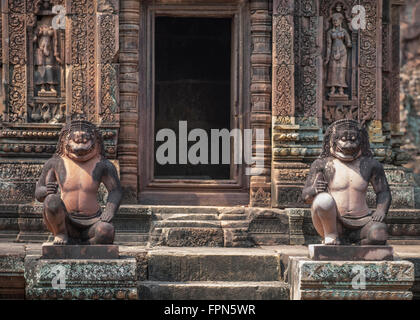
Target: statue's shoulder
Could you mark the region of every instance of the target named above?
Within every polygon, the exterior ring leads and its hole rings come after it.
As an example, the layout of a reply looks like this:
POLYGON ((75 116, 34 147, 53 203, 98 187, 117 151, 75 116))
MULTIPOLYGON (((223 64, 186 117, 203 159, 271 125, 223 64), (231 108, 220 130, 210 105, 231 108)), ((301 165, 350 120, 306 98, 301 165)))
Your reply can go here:
POLYGON ((320 169, 325 168, 325 167, 328 163, 332 161, 332 158, 330 157, 319 157, 312 163, 311 168, 315 168, 320 169))
POLYGON ((361 166, 370 168, 373 171, 378 171, 376 170, 383 171, 384 169, 382 163, 381 163, 376 159, 374 157, 364 156, 362 157, 361 158, 361 166))
POLYGON ((97 166, 98 165, 104 170, 108 171, 112 171, 116 170, 116 168, 114 164, 104 156, 102 156, 98 162, 97 166))
POLYGON ((99 163, 101 163, 101 165, 106 166, 114 166, 113 163, 104 156, 101 156, 100 161, 99 159, 99 163))
POLYGON ((54 154, 51 158, 47 160, 44 166, 45 167, 56 167, 62 159, 61 156, 54 154))
POLYGON ((362 160, 360 161, 373 166, 378 167, 382 167, 382 165, 378 160, 371 156, 363 156, 359 158, 362 160))

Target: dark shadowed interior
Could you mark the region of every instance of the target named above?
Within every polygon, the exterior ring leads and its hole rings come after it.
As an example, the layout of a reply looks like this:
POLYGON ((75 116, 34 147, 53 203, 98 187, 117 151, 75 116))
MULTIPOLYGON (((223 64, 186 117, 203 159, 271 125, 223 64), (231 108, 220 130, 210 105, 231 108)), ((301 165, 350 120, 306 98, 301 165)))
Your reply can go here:
MULTIPOLYGON (((208 164, 193 165, 189 163, 185 165, 175 164, 160 165, 155 159, 154 174, 155 178, 172 179, 230 179, 230 165, 226 164, 211 165, 210 134, 211 129, 230 129, 231 107, 231 19, 225 18, 190 18, 156 17, 155 31, 155 138, 158 131, 165 128, 171 129, 177 134, 177 164, 179 158, 179 136, 178 131, 179 121, 187 121, 188 127, 188 132, 196 128, 204 129, 208 134, 209 157, 208 164)), ((155 141, 155 154, 158 147, 163 143, 155 141)), ((197 142, 188 142, 188 148, 193 145, 197 142)), ((219 157, 223 156, 220 150, 219 157)))

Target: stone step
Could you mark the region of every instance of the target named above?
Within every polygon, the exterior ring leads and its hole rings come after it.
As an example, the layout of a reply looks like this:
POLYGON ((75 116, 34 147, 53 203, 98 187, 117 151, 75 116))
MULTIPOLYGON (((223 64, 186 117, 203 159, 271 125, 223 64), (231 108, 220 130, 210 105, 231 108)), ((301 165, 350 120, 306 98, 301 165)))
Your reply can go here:
POLYGON ((226 300, 289 300, 289 289, 288 285, 280 281, 252 282, 229 282, 225 281, 219 282, 169 282, 148 281, 144 282, 140 282, 138 289, 140 299, 145 300, 226 300))
POLYGON ((151 281, 169 281, 173 282, 194 281, 276 281, 280 279, 280 268, 279 255, 272 250, 233 248, 225 248, 221 250, 217 248, 173 248, 162 250, 150 251, 148 257, 148 279, 151 281))
POLYGON ((219 221, 220 220, 246 220, 248 218, 247 215, 243 214, 222 214, 218 216, 219 221))
POLYGON ((205 221, 185 220, 162 220, 154 222, 154 226, 157 228, 210 228, 220 228, 222 224, 218 221, 205 221))
POLYGON ((150 238, 149 244, 154 247, 158 246, 179 247, 224 247, 224 233, 220 225, 212 225, 209 227, 202 227, 203 224, 197 222, 190 227, 185 222, 184 224, 180 223, 178 227, 167 227, 164 221, 159 228, 159 226, 155 226, 151 235, 150 238))
POLYGON ((185 214, 189 213, 212 214, 219 214, 219 207, 196 206, 137 206, 135 207, 142 208, 146 208, 155 214, 185 214))
POLYGON ((187 220, 194 221, 210 221, 217 220, 217 215, 213 214, 207 214, 193 213, 189 213, 187 214, 180 214, 166 215, 162 215, 162 218, 172 221, 173 220, 179 220, 183 221, 187 220))

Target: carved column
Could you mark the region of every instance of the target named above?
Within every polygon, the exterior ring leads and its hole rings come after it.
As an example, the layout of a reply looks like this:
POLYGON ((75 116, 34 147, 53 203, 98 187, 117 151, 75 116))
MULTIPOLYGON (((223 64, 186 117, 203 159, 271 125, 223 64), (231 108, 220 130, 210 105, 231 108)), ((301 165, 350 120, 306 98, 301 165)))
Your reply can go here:
MULTIPOLYGON (((375 155, 378 160, 383 161, 390 155, 390 149, 385 145, 386 138, 383 133, 382 108, 382 43, 381 20, 383 9, 383 1, 363 0, 360 3, 366 10, 366 28, 359 31, 359 51, 360 59, 358 71, 359 77, 359 121, 367 124, 369 131, 370 139, 375 155)), ((353 6, 360 4, 355 0, 352 3, 353 6)))
POLYGON ((272 125, 273 129, 272 198, 272 207, 301 207, 303 203, 301 196, 301 189, 309 166, 303 162, 314 159, 320 152, 319 148, 322 99, 319 89, 321 81, 321 66, 319 26, 318 8, 315 0, 294 1, 290 0, 275 0, 273 10, 273 112, 272 125))
POLYGON ((18 1, 9 0, 3 1, 2 6, 3 25, 5 28, 5 35, 3 43, 3 49, 6 53, 3 58, 5 82, 8 88, 8 92, 7 111, 4 120, 10 123, 22 123, 27 121, 27 100, 26 81, 27 75, 26 24, 26 1, 22 0, 18 1))
POLYGON ((272 124, 273 129, 272 140, 273 147, 272 178, 272 207, 282 206, 286 199, 280 199, 281 177, 282 173, 287 175, 289 170, 282 165, 281 161, 288 151, 287 145, 292 143, 296 140, 298 135, 294 130, 298 128, 294 123, 295 102, 294 95, 295 90, 294 83, 295 70, 294 65, 294 0, 274 0, 273 5, 273 82, 272 99, 273 103, 272 124))
MULTIPOLYGON (((107 1, 109 2, 98 1, 97 16, 96 21, 98 32, 96 40, 96 46, 98 51, 98 77, 99 83, 97 92, 98 106, 98 112, 99 122, 110 126, 119 124, 119 74, 118 54, 119 50, 119 0, 107 1)), ((92 86, 91 82, 88 83, 92 86)))
MULTIPOLYGON (((255 168, 251 168, 250 189, 250 205, 253 206, 265 207, 270 206, 271 200, 271 139, 270 135, 271 115, 271 41, 272 19, 268 0, 251 0, 250 4, 251 16, 251 39, 252 43, 251 62, 251 127, 254 132, 253 139, 253 153, 254 157, 257 150, 264 155, 264 167, 262 172, 255 171, 255 168), (265 132, 263 141, 256 141, 255 129, 261 129, 265 132)), ((257 162, 263 159, 257 159, 257 162)))
POLYGON ((125 188, 126 202, 135 202, 137 198, 138 180, 138 103, 139 77, 139 52, 141 49, 139 45, 140 11, 140 1, 136 0, 125 0, 121 2, 120 17, 120 119, 121 125, 118 146, 118 157, 121 167, 121 181, 124 188, 125 188))
MULTIPOLYGON (((3 33, 3 29, 4 31, 3 24, 3 10, 1 10, 2 6, 0 3, 0 78, 4 80, 3 69, 4 71, 3 60, 3 38, 4 40, 3 33)), ((5 119, 6 115, 6 108, 5 93, 5 89, 3 85, 0 85, 0 123, 5 119)))
POLYGON ((389 142, 390 132, 391 128, 390 127, 391 116, 390 107, 392 91, 391 89, 392 49, 392 45, 391 36, 392 32, 391 17, 391 10, 390 1, 386 0, 383 4, 382 25, 382 90, 382 109, 383 131, 384 134, 387 138, 387 142, 389 142))
POLYGON ((77 0, 66 0, 66 72, 67 76, 66 85, 67 119, 86 119, 98 125, 103 130, 104 143, 108 158, 114 159, 117 154, 117 144, 119 124, 119 66, 118 62, 119 40, 119 0, 99 0, 95 1, 77 0))
POLYGON ((395 1, 390 1, 390 44, 391 42, 390 51, 390 65, 392 66, 389 71, 390 80, 389 81, 393 90, 390 90, 389 113, 390 135, 390 140, 389 144, 392 149, 392 158, 391 160, 394 164, 399 165, 406 163, 408 160, 408 155, 401 152, 400 148, 402 141, 403 134, 400 130, 400 91, 395 89, 400 87, 400 15, 401 7, 405 2, 401 0, 395 1))
POLYGON ((95 26, 94 18, 92 11, 93 1, 88 2, 81 0, 66 0, 66 12, 68 16, 66 28, 66 58, 67 80, 66 100, 67 104, 67 116, 72 119, 84 119, 92 121, 95 117, 94 106, 94 96, 88 94, 90 90, 89 81, 95 78, 95 70, 88 67, 96 61, 90 61, 91 56, 96 56, 95 38, 91 38, 92 29, 88 31, 88 18, 90 27, 95 26))

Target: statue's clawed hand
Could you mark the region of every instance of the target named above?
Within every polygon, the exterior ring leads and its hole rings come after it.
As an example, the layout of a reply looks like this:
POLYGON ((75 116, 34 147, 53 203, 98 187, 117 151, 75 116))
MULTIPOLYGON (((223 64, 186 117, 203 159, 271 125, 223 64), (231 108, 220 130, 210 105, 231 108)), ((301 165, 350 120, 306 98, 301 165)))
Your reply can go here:
POLYGON ((321 193, 327 191, 328 185, 328 183, 324 181, 317 181, 316 184, 316 191, 317 193, 321 193))
POLYGON ((109 222, 113 219, 114 215, 111 213, 108 212, 110 211, 105 210, 102 214, 100 218, 101 220, 101 221, 105 222, 109 222))
POLYGON ((47 195, 54 194, 56 194, 58 189, 58 184, 55 182, 49 182, 49 184, 48 182, 46 186, 47 188, 47 195))
POLYGON ((375 212, 372 216, 372 221, 379 222, 383 222, 383 221, 385 217, 385 213, 381 212, 375 212))

